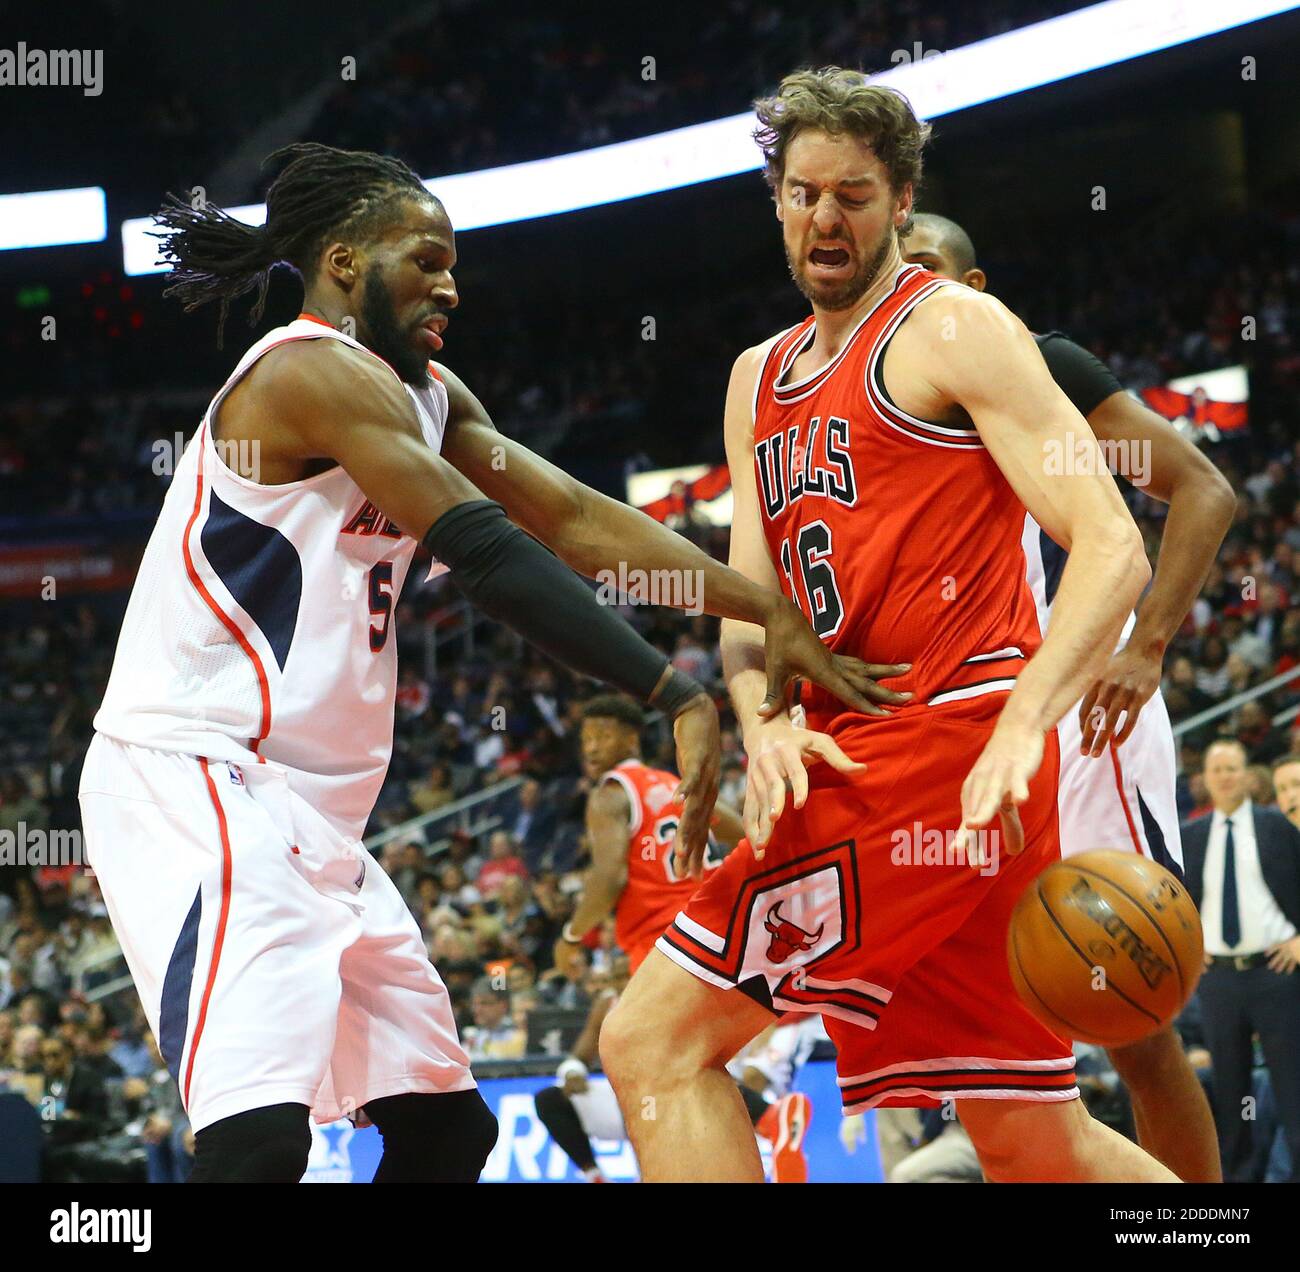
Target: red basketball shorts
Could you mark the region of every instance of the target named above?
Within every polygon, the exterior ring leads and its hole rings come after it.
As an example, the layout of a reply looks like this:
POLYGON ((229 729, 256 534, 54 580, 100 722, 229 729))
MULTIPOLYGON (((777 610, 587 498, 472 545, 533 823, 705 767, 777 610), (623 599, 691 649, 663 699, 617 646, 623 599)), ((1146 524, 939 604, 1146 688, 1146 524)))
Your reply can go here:
POLYGON ((820 762, 809 771, 810 795, 801 811, 788 804, 760 861, 744 840, 699 889, 657 943, 657 949, 694 975, 721 989, 738 989, 776 1011, 821 1012, 838 1052, 838 1079, 846 1113, 873 1107, 934 1107, 953 1097, 1058 1102, 1078 1097, 1071 1046, 1032 1017, 1012 986, 1005 950, 1010 913, 1032 879, 1059 856, 1056 809, 1058 756, 1054 731, 1021 813, 1026 849, 1016 857, 1001 853, 1000 836, 985 831, 991 863, 981 871, 955 859, 951 844, 961 819, 960 788, 991 734, 1005 693, 929 708, 916 708, 835 733, 845 752, 868 768, 850 779, 820 762))

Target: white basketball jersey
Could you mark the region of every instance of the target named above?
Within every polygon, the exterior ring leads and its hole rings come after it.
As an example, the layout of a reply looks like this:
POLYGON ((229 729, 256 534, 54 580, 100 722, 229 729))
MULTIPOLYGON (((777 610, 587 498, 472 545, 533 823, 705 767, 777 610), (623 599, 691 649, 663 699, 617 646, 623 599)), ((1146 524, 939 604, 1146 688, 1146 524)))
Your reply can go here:
MULTIPOLYGON (((126 612, 104 701, 94 721, 96 730, 126 743, 247 765, 267 761, 286 768, 291 785, 346 836, 360 837, 385 775, 391 754, 397 657, 394 610, 416 544, 375 508, 341 466, 293 483, 265 487, 227 468, 212 438, 215 415, 224 398, 266 351, 291 340, 334 339, 365 351, 358 342, 316 319, 300 318, 258 340, 239 362, 184 451, 143 557, 126 612)), ((426 443, 440 451, 447 419, 446 387, 432 373, 423 388, 404 386, 415 404, 426 443)))
MULTIPOLYGON (((1026 562, 1026 578, 1036 606, 1040 630, 1046 635, 1056 594, 1068 555, 1038 524, 1030 514, 1026 513, 1022 539, 1022 545, 1026 562)), ((1135 613, 1131 612, 1125 623, 1116 647, 1116 652, 1125 646, 1136 621, 1135 613)))

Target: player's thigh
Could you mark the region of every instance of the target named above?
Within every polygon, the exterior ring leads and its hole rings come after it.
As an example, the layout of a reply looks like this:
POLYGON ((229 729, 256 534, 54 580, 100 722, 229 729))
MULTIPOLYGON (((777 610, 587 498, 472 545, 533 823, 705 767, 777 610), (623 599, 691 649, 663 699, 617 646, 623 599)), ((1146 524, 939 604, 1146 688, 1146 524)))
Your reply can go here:
POLYGON ((987 1172, 1018 1165, 1031 1167, 1035 1174, 1042 1174, 1045 1164, 1058 1163, 1069 1154, 1087 1132, 1089 1117, 1080 1097, 1062 1100, 1036 1101, 986 1099, 963 1099, 955 1101, 956 1112, 987 1172))
POLYGON ((473 1088, 468 1058, 459 1041, 449 994, 430 960, 419 927, 388 874, 370 862, 359 898, 365 907, 359 918, 359 935, 341 956, 342 997, 330 1070, 312 1109, 317 1120, 326 1121, 350 1114, 369 1100, 410 1092, 454 1092, 473 1088))
POLYGON ((669 1071, 689 1072, 708 1067, 720 1067, 775 1020, 773 1013, 735 988, 723 989, 707 983, 681 967, 656 949, 647 956, 602 1026, 600 1046, 602 1059, 615 1081, 632 1068, 666 1066, 669 1071))

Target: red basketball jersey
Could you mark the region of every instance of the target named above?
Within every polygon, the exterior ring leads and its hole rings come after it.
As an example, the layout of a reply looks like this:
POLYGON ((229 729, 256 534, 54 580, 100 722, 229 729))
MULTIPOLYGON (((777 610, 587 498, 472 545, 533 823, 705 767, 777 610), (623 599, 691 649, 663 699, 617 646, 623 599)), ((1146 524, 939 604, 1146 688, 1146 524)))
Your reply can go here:
POLYGON ((689 877, 680 880, 673 873, 672 852, 682 805, 672 797, 681 780, 671 772, 654 769, 635 759, 626 760, 602 776, 601 781, 616 781, 626 792, 630 806, 627 882, 615 911, 615 934, 618 946, 628 954, 633 972, 696 889, 697 881, 689 877))
MULTIPOLYGON (((899 409, 886 394, 881 368, 889 341, 917 304, 950 283, 917 266, 903 266, 886 295, 862 318, 836 357, 811 375, 790 383, 787 370, 815 336, 814 316, 777 338, 767 354, 754 394, 754 438, 759 502, 764 532, 784 590, 802 609, 829 648, 874 663, 912 663, 912 671, 889 686, 916 695, 905 710, 1012 688, 1019 670, 1042 641, 1020 546, 1025 510, 973 428, 925 422, 899 409)), ((824 691, 805 686, 810 727, 824 729, 845 709, 824 691)))

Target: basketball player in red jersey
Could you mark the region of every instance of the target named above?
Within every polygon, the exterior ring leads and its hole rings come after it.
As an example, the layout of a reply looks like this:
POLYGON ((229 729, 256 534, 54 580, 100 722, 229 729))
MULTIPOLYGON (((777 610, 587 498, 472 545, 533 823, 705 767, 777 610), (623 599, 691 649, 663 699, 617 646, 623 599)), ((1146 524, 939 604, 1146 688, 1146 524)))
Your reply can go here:
POLYGON ((1086 1113, 1075 1084, 1071 1046, 1039 1023, 1016 997, 1005 959, 1011 908, 1035 875, 1057 857, 1055 723, 1096 678, 1150 572, 1139 535, 1103 462, 1071 477, 1053 476, 1045 459, 1052 448, 1094 443, 1086 423, 1053 382, 1029 333, 997 300, 902 263, 897 235, 908 224, 927 131, 901 96, 834 67, 788 75, 775 97, 758 103, 761 142, 792 273, 813 315, 737 359, 728 393, 724 426, 735 496, 731 565, 800 602, 827 646, 904 668, 892 685, 894 711, 845 712, 814 689, 802 729, 785 715, 761 719, 763 634, 745 623, 723 624, 723 662, 750 759, 745 818, 749 841, 712 873, 645 962, 602 1027, 601 1056, 626 1114, 654 1096, 656 1119, 627 1116, 645 1179, 759 1179, 759 1163, 724 1062, 783 1010, 821 1011, 836 1046, 844 1110, 954 1102, 989 1180, 1175 1181, 1161 1164, 1086 1113), (1026 509, 1069 551, 1049 635, 1042 640, 1018 545, 1026 509), (989 864, 977 874, 965 861, 976 848, 989 864))
MULTIPOLYGON (((586 776, 595 783, 587 798, 586 827, 592 861, 579 903, 555 948, 556 965, 563 965, 572 951, 614 911, 616 943, 628 956, 634 973, 695 889, 699 880, 678 872, 672 850, 683 806, 675 794, 681 781, 673 774, 642 763, 640 736, 644 714, 632 699, 619 695, 603 695, 591 700, 583 710, 580 745, 586 776)), ((712 825, 722 842, 733 845, 744 835, 740 815, 722 804, 715 805, 712 825)), ((717 863, 705 860, 706 870, 717 863)))
MULTIPOLYGON (((1229 483, 1197 448, 1123 387, 1100 361, 1058 332, 1034 335, 1051 374, 1101 440, 1112 443, 1122 474, 1169 507, 1153 581, 1101 677, 1057 728, 1060 751, 1059 830, 1063 856, 1113 844, 1147 855, 1181 874, 1182 860, 1175 792, 1175 741, 1160 690, 1164 650, 1192 606, 1232 521, 1237 499, 1229 483)), ((1131 1095, 1139 1142, 1186 1182, 1222 1182, 1218 1142, 1209 1102, 1172 1025, 1149 1037, 1107 1053, 1131 1095)), ((918 214, 901 246, 905 260, 983 292, 987 283, 966 230, 944 216, 918 214)), ((1041 626, 1049 627, 1054 584, 1064 553, 1029 522, 1023 547, 1041 626)))

